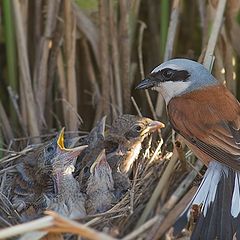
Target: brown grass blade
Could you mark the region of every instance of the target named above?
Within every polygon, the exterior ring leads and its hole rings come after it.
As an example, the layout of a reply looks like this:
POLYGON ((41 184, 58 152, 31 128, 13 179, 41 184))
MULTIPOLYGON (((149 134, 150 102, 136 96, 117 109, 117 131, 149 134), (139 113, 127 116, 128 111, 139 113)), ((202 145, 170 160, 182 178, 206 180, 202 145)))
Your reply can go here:
POLYGON ((67 107, 65 103, 67 100, 67 87, 65 74, 64 69, 64 65, 62 53, 63 52, 59 51, 57 59, 57 66, 59 81, 59 89, 61 97, 61 100, 63 112, 64 122, 66 124, 68 120, 67 109, 67 107))
POLYGON ((145 222, 149 215, 152 209, 153 210, 155 208, 157 200, 159 199, 159 197, 163 190, 165 185, 172 173, 174 169, 176 163, 178 159, 178 155, 176 149, 175 151, 174 149, 173 154, 168 164, 155 189, 143 212, 140 218, 137 223, 136 228, 140 226, 145 222))
POLYGON ((184 196, 180 201, 180 202, 173 207, 169 213, 166 218, 162 219, 162 221, 159 225, 159 227, 155 235, 152 239, 152 240, 156 240, 160 238, 175 222, 178 216, 182 213, 189 203, 194 195, 197 189, 196 185, 195 187, 192 187, 184 196))
POLYGON ((224 13, 226 5, 226 0, 219 0, 218 5, 216 12, 216 16, 213 23, 212 27, 212 31, 209 39, 207 48, 203 64, 206 68, 211 70, 213 63, 214 50, 215 48, 222 23, 224 13))
MULTIPOLYGON (((35 100, 33 94, 29 65, 28 61, 28 57, 26 43, 26 37, 24 31, 23 23, 23 19, 21 14, 20 5, 19 1, 14 1, 13 3, 14 17, 15 15, 16 32, 17 42, 20 70, 22 77, 23 88, 25 95, 28 114, 28 120, 29 128, 31 136, 36 136, 40 135, 40 133, 38 125, 38 121, 35 109, 36 109, 35 100)), ((34 140, 36 143, 39 139, 35 138, 34 140)))
POLYGON ((1 102, 0 103, 0 120, 2 131, 4 135, 5 139, 6 139, 8 144, 11 142, 14 137, 10 123, 4 108, 1 102))
POLYGON ((66 65, 67 91, 68 101, 71 106, 73 110, 68 112, 68 122, 67 122, 69 130, 73 130, 73 131, 77 130, 77 129, 79 125, 78 119, 77 119, 75 114, 78 110, 77 105, 77 90, 76 83, 75 62, 76 40, 76 18, 72 13, 72 8, 71 1, 65 0, 64 0, 64 4, 65 32, 64 36, 65 40, 65 45, 66 65))
POLYGON ((130 100, 131 93, 130 92, 131 88, 130 83, 130 52, 128 27, 129 23, 129 1, 125 0, 120 0, 122 1, 119 1, 120 12, 119 33, 119 37, 118 41, 120 46, 120 57, 121 77, 123 89, 122 93, 123 97, 123 109, 126 114, 130 111, 130 105, 131 107, 130 100))
POLYGON ((104 63, 99 66, 101 78, 102 88, 101 90, 102 94, 102 106, 103 114, 107 116, 110 112, 110 84, 109 71, 110 73, 109 64, 110 66, 109 57, 109 49, 108 28, 108 1, 106 0, 99 0, 99 13, 100 33, 99 45, 100 49, 100 63, 104 63))
POLYGON ((72 1, 72 10, 74 15, 75 15, 77 23, 77 26, 86 37, 90 43, 95 57, 98 64, 99 67, 100 65, 100 61, 99 42, 99 38, 100 38, 98 29, 90 18, 85 15, 74 1, 72 1))
MULTIPOLYGON (((166 61, 170 59, 173 55, 174 46, 177 35, 177 30, 179 25, 180 19, 179 14, 180 16, 181 6, 181 0, 174 0, 172 5, 172 9, 170 19, 167 38, 165 51, 164 56, 164 61, 166 61)), ((161 95, 159 93, 158 95, 155 109, 157 117, 158 116, 161 116, 163 112, 164 106, 165 106, 164 101, 161 95)))
MULTIPOLYGON (((54 30, 56 27, 57 23, 57 19, 59 11, 59 5, 60 7, 59 1, 54 0, 46 3, 47 10, 47 14, 45 23, 44 36, 37 36, 41 39, 36 39, 41 42, 40 43, 36 49, 36 59, 34 71, 34 89, 37 103, 39 111, 38 110, 39 116, 40 121, 41 119, 41 124, 44 124, 46 127, 46 122, 44 118, 47 91, 47 85, 48 61, 50 49, 50 45, 52 44, 51 38, 54 30)), ((35 29, 39 32, 41 30, 35 29)))
POLYGON ((115 10, 114 7, 113 1, 109 1, 109 14, 110 36, 110 40, 111 38, 110 44, 112 47, 112 59, 113 65, 114 87, 114 91, 116 95, 116 101, 119 114, 122 114, 123 112, 123 108, 122 89, 122 85, 120 75, 120 57, 118 44, 117 23, 115 10))

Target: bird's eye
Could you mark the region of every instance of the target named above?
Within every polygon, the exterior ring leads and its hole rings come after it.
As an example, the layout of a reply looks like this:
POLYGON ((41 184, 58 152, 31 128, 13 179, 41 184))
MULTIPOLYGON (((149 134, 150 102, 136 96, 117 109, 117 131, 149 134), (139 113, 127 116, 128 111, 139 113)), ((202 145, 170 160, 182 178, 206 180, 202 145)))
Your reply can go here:
POLYGON ((135 129, 138 133, 139 132, 142 130, 142 126, 138 125, 136 127, 135 125, 135 129))
POLYGON ((172 78, 173 77, 175 72, 173 71, 175 70, 169 69, 163 69, 162 72, 162 76, 166 79, 168 80, 172 78))
POLYGON ((85 166, 83 171, 84 171, 85 174, 89 173, 90 168, 87 166, 85 166))
POLYGON ((52 153, 54 151, 54 147, 52 146, 48 146, 47 148, 47 152, 50 153, 52 153))

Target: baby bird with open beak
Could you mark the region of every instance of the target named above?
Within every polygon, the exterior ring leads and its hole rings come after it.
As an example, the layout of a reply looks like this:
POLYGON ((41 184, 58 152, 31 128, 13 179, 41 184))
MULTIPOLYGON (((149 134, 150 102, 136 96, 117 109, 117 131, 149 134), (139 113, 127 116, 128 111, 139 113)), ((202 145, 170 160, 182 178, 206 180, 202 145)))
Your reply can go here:
POLYGON ((86 209, 89 215, 90 214, 94 214, 104 212, 111 208, 113 203, 115 199, 113 192, 114 190, 114 182, 112 176, 112 171, 107 161, 106 157, 105 150, 102 150, 96 160, 92 165, 90 169, 90 176, 87 183, 87 190, 86 209))
POLYGON ((57 151, 56 157, 52 161, 52 167, 53 169, 52 174, 55 187, 55 197, 51 199, 48 199, 48 205, 47 209, 53 210, 64 216, 74 219, 82 218, 86 215, 85 206, 85 198, 83 194, 80 190, 79 182, 73 177, 74 168, 74 164, 77 157, 87 146, 81 146, 70 149, 66 149, 64 145, 64 131, 62 130, 58 137, 57 146, 56 153, 57 151))
POLYGON ((80 216, 85 215, 84 207, 84 201, 77 181, 73 178, 72 173, 74 169, 73 164, 76 158, 86 146, 77 147, 70 149, 65 148, 64 143, 63 129, 58 136, 51 141, 45 144, 36 150, 22 158, 16 166, 17 173, 14 179, 14 183, 11 196, 11 200, 16 209, 22 216, 24 221, 38 216, 42 214, 45 209, 52 209, 66 216, 72 217, 74 215, 80 216), (78 202, 83 202, 81 207, 78 202), (75 211, 75 207, 80 210, 75 211), (56 207, 56 201, 57 205, 62 207, 56 207))

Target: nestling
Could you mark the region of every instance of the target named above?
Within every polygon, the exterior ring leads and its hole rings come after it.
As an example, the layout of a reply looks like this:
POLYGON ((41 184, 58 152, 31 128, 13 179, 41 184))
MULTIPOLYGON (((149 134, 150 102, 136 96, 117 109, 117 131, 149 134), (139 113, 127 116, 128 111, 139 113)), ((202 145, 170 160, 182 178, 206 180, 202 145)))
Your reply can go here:
MULTIPOLYGON (((75 208, 74 198, 77 198, 75 202, 82 198, 78 182, 72 177, 73 166, 73 162, 80 153, 87 146, 82 146, 70 149, 66 149, 64 145, 63 129, 58 136, 31 153, 20 159, 18 164, 16 166, 17 172, 12 190, 12 197, 11 199, 16 209, 21 215, 24 221, 34 218, 42 214, 44 210, 51 209, 63 214, 64 209, 65 208, 61 208, 61 212, 56 208, 54 208, 54 202, 58 201, 58 205, 62 205, 66 204, 68 209, 68 214, 64 214, 71 217, 72 208, 75 208), (70 191, 74 192, 69 198, 68 193, 70 191)), ((79 207, 79 211, 75 211, 74 213, 82 211, 79 207)), ((84 207, 84 200, 82 204, 84 207)))
POLYGON ((105 142, 104 142, 107 154, 107 159, 112 169, 113 173, 114 185, 116 197, 119 199, 127 190, 130 186, 130 182, 128 176, 131 171, 133 163, 137 159, 141 149, 142 143, 147 136, 151 133, 159 129, 164 127, 164 124, 160 122, 152 120, 148 118, 135 116, 133 115, 124 114, 124 115, 118 117, 113 123, 106 135, 105 142))
POLYGON ((52 173, 51 175, 53 179, 55 188, 55 196, 51 198, 46 197, 47 199, 47 210, 53 210, 64 216, 68 217, 72 219, 78 219, 83 217, 86 215, 85 204, 85 197, 81 191, 78 181, 73 177, 74 168, 74 164, 77 157, 87 146, 87 145, 66 149, 64 145, 64 131, 62 130, 58 136, 56 152, 56 156, 52 160, 52 173))
POLYGON ((112 171, 107 161, 106 157, 105 150, 102 150, 96 160, 92 165, 90 171, 90 176, 87 183, 87 194, 86 205, 87 213, 90 214, 102 213, 110 209, 115 200, 114 191, 114 182, 112 176, 112 171))
POLYGON ((80 183, 81 191, 86 192, 87 182, 88 179, 90 175, 90 169, 92 165, 95 161, 103 149, 104 147, 105 131, 105 127, 106 117, 103 117, 91 131, 83 141, 83 144, 87 144, 88 146, 80 155, 77 160, 76 166, 75 170, 74 175, 79 182, 80 183))

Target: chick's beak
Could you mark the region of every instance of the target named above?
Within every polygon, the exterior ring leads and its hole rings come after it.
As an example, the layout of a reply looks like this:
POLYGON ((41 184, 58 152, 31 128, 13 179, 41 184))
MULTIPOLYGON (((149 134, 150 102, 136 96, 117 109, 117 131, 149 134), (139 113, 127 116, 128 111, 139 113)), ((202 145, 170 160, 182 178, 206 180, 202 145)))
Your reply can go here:
POLYGON ((164 124, 158 121, 151 121, 147 126, 143 132, 142 131, 141 136, 145 136, 143 135, 154 132, 159 129, 164 128, 165 126, 164 124))
POLYGON ((136 86, 135 90, 136 89, 148 89, 154 87, 154 85, 155 85, 153 80, 147 78, 143 80, 136 86))
POLYGON ((78 157, 82 151, 88 147, 88 145, 81 145, 83 146, 79 146, 74 148, 69 149, 65 149, 69 154, 69 156, 74 157, 72 158, 77 157, 78 157))
POLYGON ((59 148, 64 154, 68 158, 74 158, 78 156, 84 149, 88 147, 88 145, 85 145, 72 148, 66 148, 64 144, 64 128, 63 128, 60 133, 58 137, 57 144, 59 148))
POLYGON ((105 163, 107 161, 106 156, 105 149, 103 149, 100 153, 95 161, 92 165, 90 169, 90 173, 93 173, 95 167, 100 164, 103 163, 105 163))
POLYGON ((148 130, 149 132, 153 132, 157 130, 165 127, 165 125, 161 122, 157 121, 153 121, 151 122, 150 122, 148 126, 148 130))

